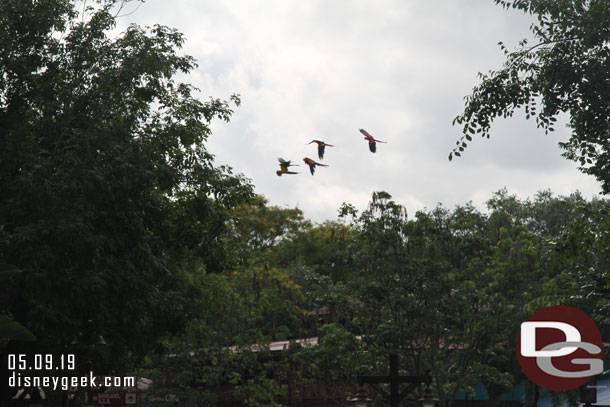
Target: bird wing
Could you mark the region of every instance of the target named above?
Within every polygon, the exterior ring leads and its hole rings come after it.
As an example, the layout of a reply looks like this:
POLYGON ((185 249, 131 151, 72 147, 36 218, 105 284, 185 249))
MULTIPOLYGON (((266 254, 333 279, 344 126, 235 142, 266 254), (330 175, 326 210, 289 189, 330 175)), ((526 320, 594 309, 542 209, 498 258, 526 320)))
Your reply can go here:
POLYGON ((375 153, 376 149, 376 142, 383 143, 387 143, 387 142, 375 139, 365 130, 360 128, 360 132, 368 139, 369 143, 369 148, 371 152, 375 153))
POLYGON ((288 169, 288 167, 293 166, 299 166, 296 164, 292 164, 292 161, 290 160, 285 160, 282 158, 278 158, 278 160, 280 163, 280 167, 288 169))
POLYGON ((325 144, 319 144, 318 147, 318 155, 320 159, 323 159, 324 155, 325 148, 325 144))
POLYGON ((367 131, 363 129, 359 129, 359 130, 363 135, 369 139, 373 139, 373 138, 367 131))

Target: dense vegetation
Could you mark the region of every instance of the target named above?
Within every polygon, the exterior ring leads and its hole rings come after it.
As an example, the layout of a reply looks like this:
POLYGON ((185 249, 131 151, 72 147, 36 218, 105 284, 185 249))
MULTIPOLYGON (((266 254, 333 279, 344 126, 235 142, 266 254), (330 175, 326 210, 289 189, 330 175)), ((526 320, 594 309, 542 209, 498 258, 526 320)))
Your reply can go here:
MULTIPOLYGON (((432 375, 434 393, 449 407, 456 393, 483 381, 492 401, 524 379, 515 363, 514 343, 519 324, 538 308, 553 304, 575 305, 592 316, 607 335, 609 327, 610 216, 606 199, 587 201, 577 194, 555 197, 548 190, 523 201, 503 190, 491 196, 485 212, 468 203, 451 209, 442 206, 410 214, 386 192, 374 192, 367 210, 359 212, 347 202, 340 209, 338 219, 316 225, 306 219, 300 210, 277 208, 253 193, 250 181, 217 164, 205 146, 213 118, 229 120, 232 112, 228 102, 216 99, 201 103, 190 86, 174 81, 174 75, 194 68, 194 60, 178 53, 183 37, 163 25, 147 29, 134 26, 112 39, 107 34, 114 26, 113 1, 101 1, 79 14, 68 0, 24 1, 0 0, 0 131, 0 339, 2 359, 8 354, 76 353, 80 371, 135 373, 154 379, 150 396, 171 394, 194 405, 210 405, 229 397, 253 406, 313 395, 343 400, 354 389, 356 375, 386 373, 388 354, 399 354, 404 373, 432 375), (271 353, 265 346, 274 341, 293 341, 283 352, 271 353), (304 338, 318 338, 316 347, 299 343, 304 338)), ((5 404, 15 391, 7 387, 6 370, 2 369, 0 404, 5 404)), ((48 394, 57 406, 66 402, 66 391, 48 394)))
MULTIPOLYGON (((285 397, 296 387, 350 391, 358 374, 386 374, 388 354, 399 353, 404 369, 412 374, 432 373, 435 393, 449 405, 457 391, 471 388, 477 381, 482 380, 492 401, 524 379, 515 359, 515 342, 520 323, 542 306, 561 304, 576 306, 592 316, 606 335, 608 331, 608 259, 609 203, 604 200, 585 201, 580 195, 554 197, 550 191, 540 192, 534 199, 522 201, 502 190, 492 196, 485 213, 468 204, 450 210, 442 206, 410 215, 385 192, 374 193, 368 208, 360 214, 346 203, 338 220, 314 226, 303 218, 299 211, 267 206, 263 200, 236 208, 231 223, 239 232, 231 236, 239 260, 232 269, 220 274, 201 273, 201 313, 182 336, 169 341, 167 353, 180 354, 185 360, 160 358, 150 362, 149 374, 165 362, 171 377, 181 377, 185 397, 201 397, 201 391, 210 396, 231 378, 236 391, 253 406, 275 397, 285 397), (265 352, 250 345, 321 336, 320 346, 301 347, 297 344, 278 359, 262 356, 265 352)), ((162 368, 156 373, 168 375, 162 368)))

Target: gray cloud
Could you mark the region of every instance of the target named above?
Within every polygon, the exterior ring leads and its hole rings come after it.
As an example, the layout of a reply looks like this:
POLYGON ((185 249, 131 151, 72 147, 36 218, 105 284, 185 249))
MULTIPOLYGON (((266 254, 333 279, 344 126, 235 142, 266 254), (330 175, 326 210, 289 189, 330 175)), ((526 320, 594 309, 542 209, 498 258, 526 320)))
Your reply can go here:
POLYGON ((198 58, 199 68, 185 79, 203 90, 202 96, 228 97, 233 92, 241 93, 243 101, 230 123, 215 122, 208 147, 217 157, 217 163, 228 164, 252 179, 258 191, 278 206, 298 206, 313 220, 335 219, 340 204, 347 200, 363 210, 373 190, 386 190, 413 212, 443 202, 447 207, 472 201, 480 205, 502 186, 525 197, 547 187, 560 194, 580 189, 587 197, 600 191, 596 181, 577 172, 575 165, 562 158, 556 142, 569 136, 565 128, 548 137, 521 116, 495 123, 491 140, 474 140, 462 158, 449 163, 446 157, 461 133, 450 122, 463 108, 463 98, 477 83, 476 72, 500 68, 503 58, 496 42, 503 40, 510 48, 527 35, 531 17, 512 11, 506 11, 485 0, 398 1, 244 0, 231 2, 184 0, 178 1, 148 0, 133 14, 122 19, 122 26, 134 21, 142 25, 163 24, 177 28, 187 39, 184 52, 198 58), (278 157, 300 161, 306 156, 317 159, 314 145, 305 145, 316 137, 337 146, 328 149, 324 162, 331 166, 319 169, 313 178, 304 166, 298 167, 302 174, 289 178, 275 176, 278 157), (364 128, 387 144, 379 144, 377 154, 371 154, 358 128, 364 128))

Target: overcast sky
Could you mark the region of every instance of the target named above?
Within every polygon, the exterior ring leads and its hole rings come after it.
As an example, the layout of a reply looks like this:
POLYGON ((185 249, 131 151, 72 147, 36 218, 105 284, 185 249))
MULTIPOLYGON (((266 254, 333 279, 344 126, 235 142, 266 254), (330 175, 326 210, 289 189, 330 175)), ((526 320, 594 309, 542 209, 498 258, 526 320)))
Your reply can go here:
POLYGON ((557 143, 568 139, 569 130, 560 126, 548 136, 522 115, 494 122, 491 140, 475 138, 461 158, 446 160, 461 131, 450 123, 463 109, 463 99, 477 83, 477 73, 500 68, 504 57, 497 44, 501 40, 512 50, 523 37, 528 37, 531 18, 518 11, 502 9, 488 0, 149 0, 137 8, 135 2, 125 7, 119 28, 134 22, 142 26, 160 24, 176 28, 187 37, 183 52, 196 58, 199 66, 184 80, 201 89, 202 101, 211 96, 227 99, 233 92, 241 94, 242 103, 229 123, 213 122, 213 133, 207 145, 219 164, 227 164, 253 181, 256 192, 263 195, 275 206, 301 208, 307 218, 319 222, 336 219, 339 206, 346 201, 363 210, 374 191, 386 190, 412 214, 423 208, 433 209, 439 201, 449 208, 472 201, 481 208, 494 192, 505 187, 522 198, 531 197, 539 190, 550 189, 557 194, 568 194, 579 189, 587 199, 599 193, 599 184, 591 177, 579 173, 575 164, 563 158, 557 143), (336 146, 327 148, 323 164, 312 177, 302 161, 305 156, 318 160, 315 144, 305 145, 315 138, 336 146), (277 177, 278 157, 297 162, 299 175, 277 177), (359 127, 389 144, 378 144, 377 154, 370 153, 359 127))

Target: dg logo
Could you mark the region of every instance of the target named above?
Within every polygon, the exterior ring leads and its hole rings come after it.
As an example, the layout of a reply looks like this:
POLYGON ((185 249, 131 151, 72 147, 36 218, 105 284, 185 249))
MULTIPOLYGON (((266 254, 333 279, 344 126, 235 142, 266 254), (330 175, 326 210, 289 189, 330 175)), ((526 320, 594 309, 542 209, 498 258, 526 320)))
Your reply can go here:
POLYGON ((581 311, 575 308, 567 306, 551 306, 538 311, 522 324, 517 344, 518 359, 521 367, 530 380, 542 388, 555 391, 563 391, 576 388, 584 384, 593 376, 603 372, 602 349, 603 345, 601 335, 594 321, 581 311))

